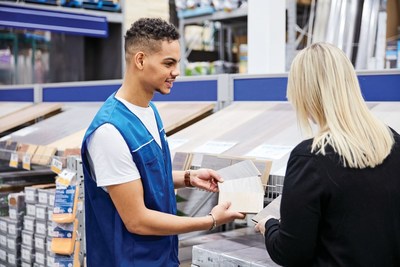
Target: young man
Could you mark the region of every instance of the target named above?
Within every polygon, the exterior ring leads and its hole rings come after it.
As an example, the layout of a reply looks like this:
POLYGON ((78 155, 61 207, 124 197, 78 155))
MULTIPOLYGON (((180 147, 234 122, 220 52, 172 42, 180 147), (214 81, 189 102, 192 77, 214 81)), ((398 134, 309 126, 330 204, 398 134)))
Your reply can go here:
POLYGON ((186 172, 180 171, 172 172, 170 153, 165 132, 159 115, 154 105, 150 102, 156 92, 163 94, 169 93, 179 72, 178 64, 180 59, 179 34, 174 26, 160 19, 146 19, 137 20, 127 32, 125 38, 126 70, 123 83, 119 90, 107 99, 89 127, 82 144, 82 156, 85 179, 86 248, 88 266, 118 267, 127 266, 179 266, 177 234, 193 231, 213 229, 217 226, 231 221, 237 218, 244 218, 243 214, 229 210, 230 202, 213 208, 209 216, 192 218, 176 216, 176 203, 174 189, 186 186, 193 186, 214 192, 218 192, 218 183, 223 181, 215 171, 208 169, 186 172))

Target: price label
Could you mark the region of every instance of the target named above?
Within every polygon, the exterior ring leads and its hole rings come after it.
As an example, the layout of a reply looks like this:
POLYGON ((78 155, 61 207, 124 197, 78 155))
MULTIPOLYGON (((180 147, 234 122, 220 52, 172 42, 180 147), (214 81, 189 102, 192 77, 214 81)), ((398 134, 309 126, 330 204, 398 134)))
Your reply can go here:
POLYGON ((24 153, 23 160, 23 169, 30 170, 31 170, 31 155, 27 153, 25 155, 24 153))
POLYGON ((56 181, 58 185, 66 186, 70 185, 72 181, 75 177, 76 175, 76 173, 67 169, 64 169, 58 176, 57 180, 56 181))
POLYGON ((51 164, 51 170, 57 174, 60 174, 62 170, 62 162, 55 158, 53 158, 51 164))
POLYGON ((14 153, 11 153, 11 156, 9 166, 12 167, 17 168, 18 166, 18 154, 16 152, 12 152, 14 153))

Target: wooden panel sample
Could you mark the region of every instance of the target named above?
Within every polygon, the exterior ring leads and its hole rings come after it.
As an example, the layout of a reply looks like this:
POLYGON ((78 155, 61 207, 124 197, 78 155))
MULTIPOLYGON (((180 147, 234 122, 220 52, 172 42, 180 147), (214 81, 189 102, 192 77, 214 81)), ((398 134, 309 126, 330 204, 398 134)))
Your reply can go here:
POLYGON ((159 112, 163 122, 164 128, 168 136, 176 132, 188 124, 192 123, 208 115, 214 110, 215 104, 208 102, 188 102, 154 102, 159 112))
POLYGON ((19 126, 47 115, 54 112, 61 110, 63 104, 57 103, 38 103, 33 105, 8 115, 8 116, 0 118, 0 133, 1 133, 19 126))
POLYGON ((32 105, 34 104, 30 102, 0 102, 0 118, 8 116, 13 113, 23 109, 32 105))
MULTIPOLYGON (((88 127, 91 121, 100 107, 102 103, 89 103, 84 102, 80 103, 74 103, 64 104, 63 108, 63 112, 17 131, 9 135, 10 138, 19 142, 32 144, 53 146, 52 143, 71 135, 88 127)), ((78 146, 73 146, 74 147, 80 147, 80 139, 78 146)))

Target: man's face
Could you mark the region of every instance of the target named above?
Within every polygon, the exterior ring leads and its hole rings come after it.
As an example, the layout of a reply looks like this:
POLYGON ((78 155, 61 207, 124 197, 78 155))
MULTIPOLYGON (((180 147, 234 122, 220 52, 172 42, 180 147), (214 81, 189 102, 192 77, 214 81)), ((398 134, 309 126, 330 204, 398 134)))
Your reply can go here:
POLYGON ((176 40, 171 42, 166 41, 162 41, 161 51, 151 54, 146 54, 145 59, 144 75, 145 87, 146 88, 160 92, 162 94, 169 94, 170 92, 176 77, 180 74, 179 68, 180 54, 180 47, 179 42, 180 41, 176 40))

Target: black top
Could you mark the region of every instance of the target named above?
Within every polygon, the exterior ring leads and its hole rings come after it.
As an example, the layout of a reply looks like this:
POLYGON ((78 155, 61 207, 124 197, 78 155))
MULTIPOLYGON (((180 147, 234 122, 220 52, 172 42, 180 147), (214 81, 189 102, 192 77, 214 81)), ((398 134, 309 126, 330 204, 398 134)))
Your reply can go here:
POLYGON ((271 258, 277 263, 284 266, 355 266, 381 267, 400 266, 400 136, 394 132, 395 144, 390 154, 381 165, 374 168, 357 169, 344 167, 338 155, 330 148, 325 156, 310 153, 312 143, 312 139, 304 141, 294 148, 289 159, 283 189, 281 207, 281 222, 275 219, 268 220, 266 224, 265 243, 271 258))

